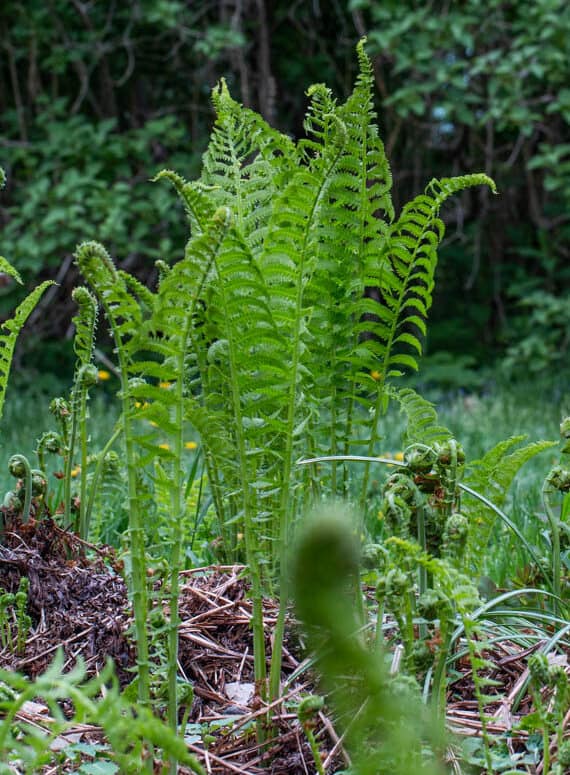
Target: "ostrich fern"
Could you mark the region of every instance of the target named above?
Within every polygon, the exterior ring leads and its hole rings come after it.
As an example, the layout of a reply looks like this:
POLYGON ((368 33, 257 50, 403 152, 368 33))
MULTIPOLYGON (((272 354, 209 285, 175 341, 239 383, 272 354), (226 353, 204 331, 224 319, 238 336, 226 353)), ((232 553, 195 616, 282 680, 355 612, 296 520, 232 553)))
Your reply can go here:
MULTIPOLYGON (((279 692, 280 653, 287 593, 286 553, 295 520, 319 485, 310 470, 294 465, 302 454, 335 455, 360 442, 369 456, 376 451, 378 419, 386 404, 388 384, 418 364, 432 298, 438 246, 445 230, 438 212, 448 196, 470 186, 494 183, 484 174, 434 181, 396 217, 391 198, 391 175, 373 110, 373 72, 361 41, 357 48, 360 70, 353 92, 342 105, 322 83, 309 88, 305 138, 295 142, 234 101, 223 81, 212 96, 217 116, 199 180, 190 183, 169 169, 156 176, 171 182, 183 202, 192 232, 182 259, 171 267, 160 262, 158 290, 149 291, 115 267, 102 247, 90 242, 78 249, 78 263, 110 320, 120 362, 124 428, 130 495, 133 592, 137 614, 137 637, 142 639, 146 602, 144 575, 144 531, 139 480, 143 468, 160 454, 171 482, 170 589, 170 724, 176 726, 177 598, 184 510, 183 425, 189 421, 201 435, 206 471, 219 526, 221 560, 239 559, 237 536, 243 533, 254 598, 255 677, 262 696, 266 691, 262 593, 280 587, 282 607, 276 630, 270 687, 272 697, 279 692), (158 446, 157 436, 168 439, 169 451, 158 446)), ((148 653, 139 643, 140 700, 148 700, 148 653)), ((347 472, 334 469, 327 484, 329 494, 348 494, 347 472)), ((367 470, 360 488, 360 503, 366 506, 367 470)))

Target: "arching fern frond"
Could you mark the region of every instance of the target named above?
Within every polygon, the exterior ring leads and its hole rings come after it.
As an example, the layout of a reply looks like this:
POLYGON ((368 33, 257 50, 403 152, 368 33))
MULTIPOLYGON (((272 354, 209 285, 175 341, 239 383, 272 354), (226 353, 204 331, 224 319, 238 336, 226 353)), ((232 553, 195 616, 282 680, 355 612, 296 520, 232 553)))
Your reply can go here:
MULTIPOLYGON (((354 377, 359 370, 357 359, 360 333, 355 327, 362 315, 361 302, 367 290, 368 268, 371 264, 377 269, 383 250, 387 229, 393 217, 393 207, 390 194, 392 177, 378 130, 373 97, 374 82, 371 64, 362 41, 358 44, 359 72, 354 89, 345 104, 337 107, 329 97, 328 110, 335 110, 344 128, 345 140, 322 211, 319 244, 318 266, 307 292, 307 299, 312 309, 310 328, 312 333, 311 350, 315 359, 328 364, 320 375, 316 387, 321 401, 334 395, 329 440, 320 433, 318 447, 323 453, 336 454, 340 442, 346 455, 360 417, 355 404, 363 398, 361 386, 354 377)), ((326 124, 317 118, 311 122, 320 127, 326 124)), ((333 486, 335 490, 336 473, 334 465, 332 470, 333 486)))
POLYGON ((17 308, 13 317, 4 322, 0 328, 0 418, 2 415, 9 375, 16 341, 20 331, 46 289, 55 283, 49 281, 45 281, 31 292, 17 308))
POLYGON ((83 243, 76 249, 76 261, 81 272, 93 289, 104 309, 115 336, 125 356, 131 347, 129 343, 134 342, 142 326, 142 313, 139 305, 128 291, 124 279, 116 268, 109 254, 101 244, 93 241, 83 243))
POLYGON ((168 169, 164 169, 157 174, 152 180, 154 182, 164 179, 168 180, 172 184, 184 203, 187 215, 190 222, 192 235, 198 234, 202 232, 208 219, 213 215, 215 208, 214 204, 206 194, 202 192, 196 183, 187 182, 177 173, 168 169))
POLYGON ((231 206, 237 227, 254 253, 259 252, 265 233, 265 229, 276 194, 283 187, 293 171, 296 159, 296 149, 291 139, 272 128, 257 114, 243 107, 230 96, 226 83, 223 79, 213 92, 212 98, 217 117, 208 148, 203 158, 203 171, 200 183, 206 187, 215 206, 231 206))
POLYGON ((155 296, 149 288, 132 275, 122 270, 118 270, 118 274, 125 284, 126 288, 134 297, 138 299, 145 308, 148 313, 153 311, 155 303, 155 296))
POLYGON ((11 265, 3 256, 0 256, 0 272, 8 275, 14 278, 20 285, 23 284, 22 278, 16 268, 11 265))
POLYGON ((422 352, 422 337, 425 333, 425 322, 431 306, 438 247, 445 233, 444 222, 438 217, 441 206, 451 195, 472 186, 487 185, 495 192, 495 183, 483 173, 431 181, 424 194, 417 197, 405 206, 399 218, 389 229, 383 253, 376 269, 372 267, 367 285, 381 289, 380 299, 365 298, 360 305, 363 314, 370 318, 360 325, 360 329, 374 334, 363 343, 362 353, 368 351, 369 357, 362 360, 366 370, 377 369, 381 380, 400 376, 403 369, 417 370, 419 357, 422 352))

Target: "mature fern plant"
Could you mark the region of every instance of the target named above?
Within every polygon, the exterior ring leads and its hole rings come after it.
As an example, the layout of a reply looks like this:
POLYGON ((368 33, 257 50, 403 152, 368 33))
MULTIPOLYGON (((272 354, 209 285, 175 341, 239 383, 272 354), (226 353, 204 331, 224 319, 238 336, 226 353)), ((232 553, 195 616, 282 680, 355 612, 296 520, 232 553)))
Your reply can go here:
MULTIPOLYGON (((161 174, 174 184, 186 205, 194 240, 205 234, 220 205, 232 220, 193 314, 193 352, 186 361, 188 385, 192 395, 188 417, 202 433, 210 482, 218 514, 225 557, 235 556, 235 536, 244 533, 247 559, 254 582, 254 597, 280 575, 284 601, 286 597, 283 548, 288 544, 296 515, 306 506, 313 490, 322 485, 309 470, 294 466, 300 454, 345 454, 355 442, 373 455, 378 440, 377 423, 386 403, 386 384, 406 370, 417 368, 428 311, 431 305, 438 246, 445 230, 438 212, 449 195, 473 185, 494 185, 487 176, 479 174, 433 182, 396 217, 390 196, 391 174, 375 121, 372 67, 361 42, 358 47, 360 72, 352 95, 341 105, 324 85, 311 86, 306 123, 307 137, 295 143, 233 100, 223 82, 213 93, 217 115, 200 180, 192 185, 168 170, 161 174)), ((327 489, 333 493, 348 493, 348 479, 333 467, 327 489)), ((365 507, 368 482, 367 468, 361 483, 360 503, 365 507)), ((272 695, 278 691, 277 666, 272 675, 272 695)), ((275 638, 278 663, 282 618, 275 638)), ((259 659, 257 677, 263 686, 264 666, 259 659)))
MULTIPOLYGON (((295 466, 300 455, 345 453, 356 442, 372 455, 378 439, 377 422, 386 404, 388 381, 417 366, 433 287, 438 245, 445 230, 438 211, 448 196, 471 185, 494 184, 483 174, 433 182, 396 217, 390 196, 391 174, 375 121, 372 69, 361 42, 358 47, 360 72, 352 95, 341 105, 323 84, 310 87, 305 139, 295 142, 267 125, 261 117, 233 101, 224 82, 213 92, 217 115, 200 179, 192 184, 168 169, 156 176, 171 182, 183 200, 192 231, 182 259, 172 267, 159 263, 159 285, 154 293, 115 267, 103 247, 89 242, 78 248, 77 262, 110 320, 119 359, 125 444, 129 486, 132 584, 139 652, 139 700, 148 701, 148 649, 144 627, 146 605, 142 471, 159 454, 170 482, 171 510, 169 553, 171 727, 176 727, 176 643, 178 583, 185 511, 183 451, 183 425, 189 421, 201 434, 208 480, 217 515, 223 560, 240 558, 239 537, 243 535, 254 600, 255 677, 262 697, 266 695, 265 648, 261 602, 263 593, 280 585, 282 608, 275 635, 270 694, 279 693, 280 659, 288 576, 285 554, 295 519, 321 485, 312 471, 295 466)), ((333 469, 326 489, 333 494, 349 492, 347 472, 333 469)), ((365 506, 368 472, 362 480, 360 502, 365 506)))

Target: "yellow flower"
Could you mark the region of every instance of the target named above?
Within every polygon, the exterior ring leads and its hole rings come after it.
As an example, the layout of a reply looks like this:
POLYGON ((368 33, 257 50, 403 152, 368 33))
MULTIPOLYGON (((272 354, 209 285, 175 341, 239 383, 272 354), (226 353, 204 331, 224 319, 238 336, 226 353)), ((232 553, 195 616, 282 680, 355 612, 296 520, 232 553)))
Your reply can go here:
POLYGON ((101 381, 106 381, 110 379, 111 375, 109 371, 105 370, 98 370, 98 379, 101 381))
POLYGON ((150 406, 149 402, 144 402, 136 401, 135 403, 135 407, 138 409, 146 409, 150 406))
POLYGON ((162 381, 159 383, 159 387, 162 389, 168 389, 170 388, 172 383, 168 381, 162 381))
POLYGON ((71 471, 71 476, 72 478, 76 478, 80 473, 81 471, 81 467, 79 466, 75 466, 71 471))
POLYGON ((402 452, 398 452, 394 454, 394 459, 401 462, 404 461, 404 453, 402 452))
POLYGON ((373 370, 370 372, 370 376, 371 376, 373 380, 378 381, 380 380, 382 375, 381 374, 378 370, 373 370))
POLYGON ((170 450, 170 445, 167 443, 163 443, 159 445, 159 448, 165 450, 170 450))
POLYGON ((189 441, 184 443, 184 447, 189 450, 195 450, 198 446, 198 444, 194 441, 189 441))

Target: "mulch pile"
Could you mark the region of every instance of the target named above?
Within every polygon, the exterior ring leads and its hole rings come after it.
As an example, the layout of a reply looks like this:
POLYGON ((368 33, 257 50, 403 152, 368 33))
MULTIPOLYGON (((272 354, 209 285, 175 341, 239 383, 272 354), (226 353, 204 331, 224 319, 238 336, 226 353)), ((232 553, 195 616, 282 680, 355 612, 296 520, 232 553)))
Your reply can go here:
MULTIPOLYGON (((208 773, 239 773, 243 775, 312 775, 316 768, 294 709, 303 697, 316 691, 314 681, 302 660, 301 636, 291 618, 287 623, 282 676, 283 696, 268 709, 255 690, 253 671, 252 610, 242 566, 198 568, 181 574, 179 671, 195 687, 186 740, 188 747, 197 755, 208 773), (255 727, 270 709, 273 716, 273 734, 263 747, 256 744, 255 727), (204 746, 204 733, 208 734, 208 746, 204 746)), ((85 543, 59 528, 50 518, 24 525, 8 521, 0 547, 0 589, 16 593, 22 575, 29 579, 28 613, 33 621, 24 652, 16 655, 6 648, 0 651, 0 667, 19 671, 33 677, 45 670, 61 646, 66 656, 66 665, 71 668, 80 655, 92 675, 102 669, 108 656, 114 659, 121 684, 129 683, 136 657, 128 632, 132 622, 126 588, 112 550, 94 548, 96 560, 85 558, 85 543)), ((491 719, 488 732, 507 736, 512 752, 524 749, 527 733, 516 731, 517 720, 532 707, 526 689, 528 651, 515 642, 499 641, 485 655, 495 666, 488 676, 501 683, 496 692, 503 697, 486 710, 491 719)), ((468 660, 457 660, 457 678, 448 689, 448 727, 458 735, 481 735, 481 728, 468 660)), ((327 774, 351 764, 330 718, 322 711, 318 716, 315 732, 327 774)), ((60 748, 68 742, 100 742, 101 734, 97 727, 76 726, 55 741, 60 748)), ((47 709, 40 703, 27 703, 19 718, 47 729, 50 724, 47 709)), ((270 637, 279 611, 275 600, 263 602, 268 663, 271 650, 270 637)), ((44 775, 66 772, 60 767, 42 769, 44 775)), ((154 590, 160 601, 159 583, 154 590)), ((565 723, 570 730, 570 713, 565 723)))

